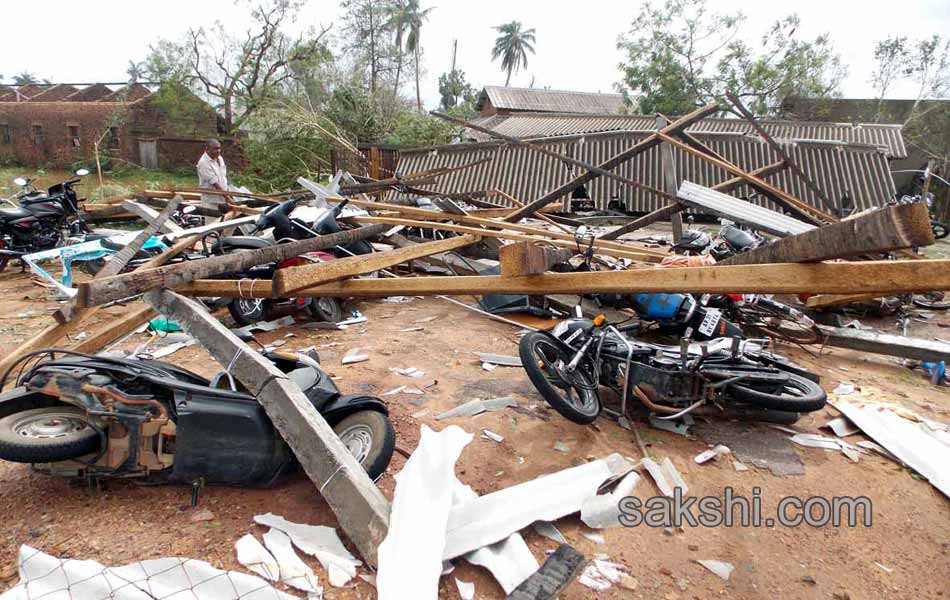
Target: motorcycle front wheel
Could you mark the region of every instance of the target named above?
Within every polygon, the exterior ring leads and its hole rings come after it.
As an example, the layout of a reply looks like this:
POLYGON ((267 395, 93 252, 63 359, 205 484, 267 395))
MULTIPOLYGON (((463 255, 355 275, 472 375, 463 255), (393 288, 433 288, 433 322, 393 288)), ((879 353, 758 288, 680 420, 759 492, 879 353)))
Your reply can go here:
POLYGON ((244 326, 265 320, 267 309, 266 300, 250 298, 236 298, 229 302, 227 306, 232 317, 239 326, 244 326))
POLYGON ((592 365, 588 361, 584 361, 571 373, 567 372, 566 367, 573 357, 564 349, 541 332, 530 332, 523 337, 519 345, 519 354, 523 365, 531 381, 537 390, 551 406, 567 419, 580 424, 590 424, 596 419, 602 409, 592 365))

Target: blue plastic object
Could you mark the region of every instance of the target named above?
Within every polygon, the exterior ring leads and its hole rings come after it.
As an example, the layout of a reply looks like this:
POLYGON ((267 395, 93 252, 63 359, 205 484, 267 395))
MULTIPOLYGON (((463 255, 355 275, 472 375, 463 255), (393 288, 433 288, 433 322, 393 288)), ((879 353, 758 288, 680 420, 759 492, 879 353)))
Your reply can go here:
POLYGON ((676 317, 679 310, 686 300, 686 295, 678 293, 671 294, 665 293, 642 293, 634 295, 636 305, 635 309, 640 316, 649 320, 661 321, 673 319, 676 317))

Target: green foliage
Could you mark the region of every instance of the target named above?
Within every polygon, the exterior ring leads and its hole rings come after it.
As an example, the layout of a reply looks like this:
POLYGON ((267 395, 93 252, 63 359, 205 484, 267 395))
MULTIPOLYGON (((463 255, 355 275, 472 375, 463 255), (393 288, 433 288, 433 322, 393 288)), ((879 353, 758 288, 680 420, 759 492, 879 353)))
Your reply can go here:
POLYGON ((384 143, 388 145, 413 146, 426 146, 450 143, 457 128, 451 124, 441 119, 409 110, 405 110, 399 114, 391 130, 384 139, 384 143))
POLYGON ((477 91, 467 82, 463 71, 457 69, 448 73, 443 73, 439 78, 439 92, 441 97, 440 108, 443 112, 458 109, 456 113, 461 114, 463 118, 470 118, 476 115, 475 105, 477 98, 477 91))
POLYGON ((512 73, 516 73, 522 68, 527 68, 528 64, 527 53, 534 54, 535 32, 534 28, 522 30, 522 23, 517 20, 494 27, 499 33, 492 50, 492 60, 502 59, 501 66, 502 70, 507 72, 506 87, 509 85, 512 73))
POLYGON ((631 103, 636 103, 640 112, 658 111, 670 114, 685 114, 700 104, 721 99, 731 90, 756 114, 774 114, 788 96, 825 97, 835 95, 845 70, 827 35, 821 35, 810 41, 798 39, 795 34, 801 23, 797 15, 791 15, 775 23, 754 45, 747 43, 742 28, 745 18, 742 13, 720 14, 709 11, 706 0, 666 0, 662 5, 644 4, 629 31, 618 40, 618 48, 626 54, 620 66, 623 77, 619 87, 631 103))

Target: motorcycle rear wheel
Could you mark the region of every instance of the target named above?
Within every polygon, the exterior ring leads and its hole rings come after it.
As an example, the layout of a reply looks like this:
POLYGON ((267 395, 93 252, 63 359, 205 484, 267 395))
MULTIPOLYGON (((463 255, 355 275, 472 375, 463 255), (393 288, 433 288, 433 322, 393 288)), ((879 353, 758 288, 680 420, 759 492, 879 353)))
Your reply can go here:
POLYGON ((238 325, 245 326, 265 320, 267 309, 267 300, 248 298, 235 298, 228 303, 227 307, 232 317, 238 325))
POLYGON ((571 361, 572 356, 548 337, 540 332, 530 332, 523 337, 519 345, 519 354, 523 365, 531 381, 537 390, 552 407, 567 419, 580 424, 591 424, 601 412, 601 403, 596 387, 592 366, 586 361, 581 363, 573 373, 568 374, 563 368, 571 361))
POLYGON ((370 478, 374 480, 382 474, 390 463, 395 447, 395 432, 387 416, 379 412, 365 410, 349 415, 333 427, 334 431, 350 452, 366 471, 370 478))
POLYGON ((33 409, 17 412, 0 419, 0 459, 12 462, 29 463, 42 463, 63 461, 77 458, 95 451, 100 447, 100 438, 98 432, 89 423, 84 411, 77 407, 65 406, 54 406, 33 409))
POLYGON ((811 412, 819 410, 825 406, 827 399, 827 394, 818 383, 792 373, 785 373, 788 379, 780 393, 775 394, 754 389, 737 384, 728 385, 727 391, 738 400, 762 408, 795 413, 811 412))
POLYGON ((338 299, 330 297, 319 297, 312 298, 308 308, 311 315, 320 321, 331 323, 337 323, 343 320, 343 311, 341 303, 338 299))

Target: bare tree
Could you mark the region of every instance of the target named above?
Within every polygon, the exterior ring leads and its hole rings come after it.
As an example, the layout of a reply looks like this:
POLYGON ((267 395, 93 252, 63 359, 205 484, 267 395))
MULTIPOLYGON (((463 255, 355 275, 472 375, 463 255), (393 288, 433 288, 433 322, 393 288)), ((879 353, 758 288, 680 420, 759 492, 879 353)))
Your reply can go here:
POLYGON ((895 35, 875 43, 874 57, 875 65, 870 82, 878 92, 878 104, 876 113, 875 122, 881 121, 885 97, 892 84, 907 74, 908 60, 907 37, 895 35))
POLYGON ((255 26, 247 31, 243 39, 234 38, 219 21, 209 32, 202 28, 189 30, 187 51, 190 67, 189 76, 198 83, 205 93, 219 102, 224 115, 225 129, 230 132, 256 111, 267 101, 275 97, 281 86, 293 76, 293 63, 307 61, 326 50, 325 38, 329 31, 329 27, 292 39, 283 30, 284 26, 294 21, 301 4, 293 0, 270 0, 265 4, 259 4, 251 8, 255 26))
MULTIPOLYGON (((380 77, 392 69, 391 63, 395 52, 390 24, 390 19, 393 12, 392 6, 387 0, 342 0, 341 5, 344 11, 343 30, 346 41, 343 48, 359 60, 369 71, 369 87, 371 94, 375 94, 378 89, 380 77)), ((398 65, 401 72, 401 59, 398 65)))

